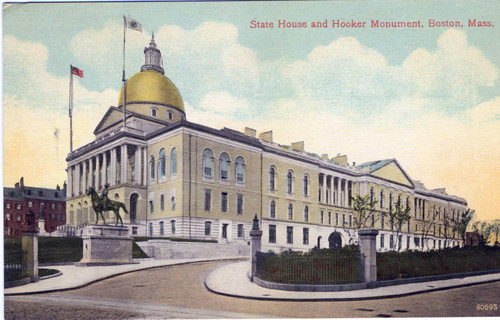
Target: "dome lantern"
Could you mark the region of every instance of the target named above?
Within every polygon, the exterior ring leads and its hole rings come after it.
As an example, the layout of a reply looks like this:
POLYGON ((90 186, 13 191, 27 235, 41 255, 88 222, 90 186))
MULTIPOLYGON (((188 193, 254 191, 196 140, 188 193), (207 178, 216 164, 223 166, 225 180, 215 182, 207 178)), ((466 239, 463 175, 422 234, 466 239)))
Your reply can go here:
POLYGON ((141 71, 150 70, 154 70, 161 73, 162 74, 164 74, 164 72, 162 60, 161 51, 158 49, 154 40, 154 33, 152 33, 152 38, 150 42, 149 47, 144 48, 145 60, 145 64, 141 67, 141 71))

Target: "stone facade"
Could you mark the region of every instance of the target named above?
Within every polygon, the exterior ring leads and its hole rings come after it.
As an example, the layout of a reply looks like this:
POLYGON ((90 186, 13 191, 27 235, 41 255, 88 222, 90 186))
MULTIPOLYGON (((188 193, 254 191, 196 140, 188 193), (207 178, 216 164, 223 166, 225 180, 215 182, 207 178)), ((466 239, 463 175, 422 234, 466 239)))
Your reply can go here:
MULTIPOLYGON (((150 101, 141 94, 141 100, 129 104, 124 122, 122 107, 111 107, 95 130, 96 140, 68 154, 68 223, 74 225, 90 221, 94 216, 85 190, 92 185, 98 191, 106 184, 110 185, 109 198, 125 203, 131 214, 122 216, 132 234, 160 237, 175 237, 211 240, 222 242, 248 241, 253 217, 257 215, 261 223, 263 251, 291 249, 308 250, 315 246, 330 247, 333 237, 343 245, 357 241, 353 221, 352 197, 357 194, 368 195, 377 202, 370 227, 378 229, 377 250, 388 250, 392 247, 429 249, 460 244, 459 237, 448 227, 468 208, 465 199, 447 194, 444 189, 427 190, 422 183, 412 179, 395 159, 368 162, 360 165, 349 164, 346 155, 320 156, 306 151, 303 140, 284 146, 273 141, 272 131, 259 133, 248 127, 242 132, 226 128, 218 130, 187 121, 175 87, 171 82, 165 82, 173 96, 152 94, 150 101), (397 235, 393 231, 386 215, 397 202, 411 207, 412 218, 397 235)), ((156 78, 134 76, 137 87, 145 86, 147 81, 154 81, 154 87, 158 87, 156 78)), ((152 68, 142 72, 155 72, 152 68)))

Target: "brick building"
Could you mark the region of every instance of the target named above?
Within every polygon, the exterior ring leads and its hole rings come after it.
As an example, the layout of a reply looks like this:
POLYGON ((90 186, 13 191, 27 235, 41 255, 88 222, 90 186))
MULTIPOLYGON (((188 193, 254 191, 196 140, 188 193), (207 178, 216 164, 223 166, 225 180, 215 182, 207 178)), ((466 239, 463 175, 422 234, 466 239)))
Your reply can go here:
POLYGON ((4 237, 16 238, 20 237, 23 229, 27 224, 27 215, 32 214, 41 234, 54 232, 58 226, 66 224, 66 215, 65 188, 61 189, 59 185, 54 189, 24 186, 24 178, 20 178, 20 182, 16 183, 14 188, 8 187, 4 187, 4 237))

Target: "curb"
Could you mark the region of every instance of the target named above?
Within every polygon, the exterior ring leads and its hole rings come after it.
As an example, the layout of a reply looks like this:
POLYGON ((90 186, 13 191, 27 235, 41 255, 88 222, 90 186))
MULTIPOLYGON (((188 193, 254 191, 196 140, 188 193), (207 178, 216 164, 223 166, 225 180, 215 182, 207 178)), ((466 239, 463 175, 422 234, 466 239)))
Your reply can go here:
MULTIPOLYGON (((93 280, 83 284, 72 287, 65 288, 44 290, 29 292, 7 293, 4 292, 4 296, 16 296, 29 295, 49 293, 56 292, 63 292, 83 288, 95 283, 112 278, 123 275, 139 271, 147 270, 166 267, 184 265, 186 264, 197 263, 224 261, 237 260, 245 260, 248 258, 228 258, 208 259, 193 261, 162 265, 155 266, 126 271, 114 274, 104 277, 93 280)), ((57 275, 63 275, 61 273, 57 275)))

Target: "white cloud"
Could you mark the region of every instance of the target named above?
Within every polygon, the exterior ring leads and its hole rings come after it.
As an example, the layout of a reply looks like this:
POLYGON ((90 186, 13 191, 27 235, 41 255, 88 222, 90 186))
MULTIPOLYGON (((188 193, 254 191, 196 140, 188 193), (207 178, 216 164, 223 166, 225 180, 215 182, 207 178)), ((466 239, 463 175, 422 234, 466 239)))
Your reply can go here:
POLYGON ((223 91, 216 92, 211 92, 205 95, 200 101, 199 105, 202 109, 214 111, 216 113, 229 114, 233 115, 239 112, 246 112, 249 108, 249 104, 247 100, 242 98, 238 98, 233 96, 227 92, 223 91))
MULTIPOLYGON (((479 122, 488 121, 500 121, 500 97, 496 97, 495 99, 482 103, 474 108, 467 111, 467 113, 473 121, 479 122)), ((500 131, 500 126, 499 129, 500 131)))

